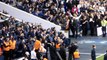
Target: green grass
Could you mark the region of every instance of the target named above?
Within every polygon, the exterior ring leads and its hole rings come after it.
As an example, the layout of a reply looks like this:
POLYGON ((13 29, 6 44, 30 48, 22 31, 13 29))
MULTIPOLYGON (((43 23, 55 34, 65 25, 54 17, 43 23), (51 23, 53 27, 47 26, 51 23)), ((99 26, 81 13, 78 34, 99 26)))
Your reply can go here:
POLYGON ((95 60, 103 60, 104 56, 104 55, 99 57, 95 60))

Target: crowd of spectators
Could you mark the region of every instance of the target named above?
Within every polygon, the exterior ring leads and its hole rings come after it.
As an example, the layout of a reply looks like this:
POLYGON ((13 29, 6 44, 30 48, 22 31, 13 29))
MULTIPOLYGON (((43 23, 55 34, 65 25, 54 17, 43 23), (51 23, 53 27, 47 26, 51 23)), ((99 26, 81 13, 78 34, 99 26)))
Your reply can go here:
POLYGON ((40 17, 44 19, 52 22, 63 27, 61 28, 64 29, 64 30, 70 28, 74 36, 78 34, 82 34, 84 36, 88 35, 90 31, 90 35, 95 36, 96 36, 97 32, 97 27, 101 26, 101 20, 105 19, 106 21, 107 19, 107 1, 105 0, 2 0, 0 1, 7 3, 5 4, 9 4, 18 8, 34 15, 40 17), (78 20, 79 22, 77 23, 76 21, 76 24, 74 20, 78 20), (80 15, 80 18, 77 17, 80 15), (82 31, 83 32, 78 32, 78 31, 82 31), (68 26, 69 24, 69 28, 68 26), (76 27, 78 28, 75 28, 76 27))
MULTIPOLYGON (((98 27, 102 26, 101 21, 103 20, 107 20, 107 1, 105 0, 69 0, 1 0, 1 1, 11 5, 25 11, 34 15, 40 17, 44 19, 52 22, 58 25, 62 26, 62 29, 69 29, 72 31, 73 35, 73 37, 77 37, 80 33, 81 34, 84 36, 88 35, 88 33, 89 31, 91 36, 96 36, 97 32, 97 27, 98 27)), ((39 59, 48 58, 48 50, 50 50, 50 54, 51 60, 57 60, 59 59, 57 55, 56 50, 64 53, 60 53, 63 57, 61 57, 65 60, 65 56, 67 55, 63 54, 65 53, 64 49, 64 47, 68 46, 70 42, 69 41, 61 32, 57 32, 54 27, 52 28, 47 29, 43 29, 41 25, 35 25, 31 23, 27 22, 24 23, 23 21, 21 22, 18 21, 13 17, 12 16, 10 17, 9 18, 0 14, 0 19, 5 20, 5 19, 8 21, 2 22, 4 23, 0 22, 0 46, 4 51, 5 49, 3 48, 8 47, 10 47, 10 45, 8 46, 6 45, 5 47, 5 43, 4 42, 8 43, 11 40, 15 40, 16 42, 16 46, 14 52, 11 52, 14 50, 10 49, 9 52, 3 51, 6 53, 3 53, 4 57, 6 57, 5 60, 10 60, 10 56, 13 56, 12 59, 14 56, 15 55, 19 55, 15 57, 23 56, 27 56, 29 60, 30 55, 36 56, 36 58, 32 57, 30 58, 39 59), (40 51, 42 50, 40 47, 41 45, 44 51, 40 51), (34 46, 38 46, 38 48, 36 47, 34 46), (39 44, 37 43, 38 41, 39 43, 39 44), (36 51, 36 53, 33 52, 36 51), (35 45, 36 44, 38 45, 35 45), (41 53, 38 53, 39 52, 41 53)), ((71 54, 73 54, 72 52, 71 54)))
MULTIPOLYGON (((56 31, 54 27, 52 28, 47 29, 43 29, 41 25, 35 25, 31 23, 27 22, 22 22, 24 21, 20 22, 18 21, 13 17, 12 16, 8 17, 1 14, 0 15, 0 20, 2 20, 5 22, 0 22, 0 48, 3 50, 4 60, 10 60, 14 58, 24 57, 28 57, 27 59, 29 60, 30 58, 38 60, 42 59, 41 60, 44 58, 44 59, 48 58, 48 54, 49 54, 48 51, 50 51, 50 55, 49 56, 51 57, 51 60, 57 60, 58 58, 57 53, 56 55, 56 50, 61 51, 58 49, 62 48, 61 50, 65 52, 65 47, 69 45, 69 39, 65 37, 63 33, 59 32, 56 31), (11 45, 12 44, 13 47, 12 48, 14 47, 14 49, 10 49, 11 45), (13 42, 15 43, 11 43, 10 44, 11 39, 12 41, 13 42), (14 42, 16 41, 16 43, 14 42)), ((1 50, 0 52, 1 54, 1 50)))
POLYGON ((78 0, 72 1, 74 2, 70 1, 68 1, 64 0, 66 1, 62 0, 2 0, 2 2, 6 2, 4 3, 9 4, 18 8, 32 14, 36 16, 40 17, 44 19, 52 22, 56 24, 61 25, 65 23, 64 16, 65 18, 66 12, 67 10, 71 9, 73 5, 70 3, 77 4, 80 2, 78 0))

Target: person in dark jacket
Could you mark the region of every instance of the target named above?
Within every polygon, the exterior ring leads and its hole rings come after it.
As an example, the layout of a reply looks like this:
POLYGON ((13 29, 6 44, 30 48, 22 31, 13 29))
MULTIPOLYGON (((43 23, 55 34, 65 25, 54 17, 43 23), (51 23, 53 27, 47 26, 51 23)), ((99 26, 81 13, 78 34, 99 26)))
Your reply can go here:
POLYGON ((93 36, 94 36, 94 31, 95 33, 94 28, 95 30, 95 24, 94 26, 95 22, 93 19, 93 17, 90 17, 89 23, 90 25, 90 35, 93 36))
POLYGON ((88 31, 87 24, 88 22, 86 16, 82 19, 84 20, 81 20, 82 28, 82 35, 85 36, 86 36, 88 31))
POLYGON ((94 60, 96 60, 96 51, 95 50, 96 46, 94 45, 92 45, 91 55, 91 59, 94 60))
POLYGON ((56 51, 55 47, 51 44, 49 45, 50 53, 51 60, 58 60, 57 57, 56 51))
POLYGON ((63 60, 66 60, 66 51, 64 46, 61 46, 60 51, 59 52, 63 60))
POLYGON ((69 48, 69 60, 72 60, 72 57, 74 59, 73 53, 77 50, 75 49, 78 49, 78 47, 76 43, 78 42, 75 42, 74 44, 73 42, 69 48))
POLYGON ((104 60, 107 60, 107 51, 106 49, 106 54, 104 56, 104 60))

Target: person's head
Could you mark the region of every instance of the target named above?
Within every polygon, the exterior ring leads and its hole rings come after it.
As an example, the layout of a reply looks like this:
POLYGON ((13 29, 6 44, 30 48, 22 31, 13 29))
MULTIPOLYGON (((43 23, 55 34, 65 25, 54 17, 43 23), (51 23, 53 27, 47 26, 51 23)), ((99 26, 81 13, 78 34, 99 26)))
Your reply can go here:
POLYGON ((30 54, 27 50, 25 53, 25 57, 28 58, 30 54))
POLYGON ((107 49, 106 52, 107 54, 107 49))
POLYGON ((4 38, 4 36, 0 35, 0 40, 3 40, 4 38))
POLYGON ((13 40, 14 40, 14 38, 11 34, 10 36, 10 39, 13 40))
POLYGON ((9 36, 7 36, 5 41, 9 41, 9 36))
POLYGON ((92 48, 96 48, 96 45, 92 45, 92 48))
POLYGON ((79 43, 76 41, 73 43, 76 45, 79 43))
POLYGON ((76 52, 79 52, 79 49, 76 49, 76 52))
POLYGON ((5 27, 3 27, 2 30, 5 31, 5 27))
POLYGON ((65 20, 69 20, 69 16, 67 14, 65 18, 67 19, 65 20))
POLYGON ((76 5, 73 6, 76 7, 76 5))
POLYGON ((74 41, 73 43, 72 41, 71 46, 74 45, 74 41))
POLYGON ((37 37, 35 35, 34 40, 37 40, 37 37))

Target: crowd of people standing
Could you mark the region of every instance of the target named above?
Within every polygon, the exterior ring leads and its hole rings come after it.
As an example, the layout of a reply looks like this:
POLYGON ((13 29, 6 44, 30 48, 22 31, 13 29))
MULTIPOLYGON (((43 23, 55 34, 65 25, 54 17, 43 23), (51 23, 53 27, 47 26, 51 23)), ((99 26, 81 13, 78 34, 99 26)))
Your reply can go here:
POLYGON ((66 37, 62 32, 57 32, 54 27, 52 28, 47 29, 43 29, 41 25, 35 25, 31 23, 27 22, 22 22, 24 21, 20 22, 18 21, 13 17, 12 16, 8 17, 1 14, 0 15, 0 20, 4 20, 1 22, 0 23, 0 58, 3 54, 4 58, 4 60, 11 60, 15 58, 24 57, 29 60, 29 59, 36 60, 48 59, 51 58, 51 60, 58 60, 59 58, 57 53, 56 52, 56 51, 61 55, 62 59, 66 59, 65 47, 66 47, 70 44, 70 40, 67 38, 66 37))
MULTIPOLYGON (((81 35, 84 36, 90 35, 92 36, 96 36, 97 34, 97 29, 98 27, 102 27, 103 38, 104 37, 106 37, 107 16, 107 1, 105 0, 102 1, 98 0, 1 0, 1 1, 11 5, 25 11, 34 15, 37 16, 61 26, 63 30, 71 30, 73 37, 77 38, 77 37, 81 35)), ((5 60, 9 60, 14 58, 15 57, 23 56, 27 59, 37 60, 42 59, 47 59, 49 60, 49 55, 51 58, 51 60, 58 60, 60 59, 57 53, 57 50, 61 56, 63 60, 66 60, 66 56, 65 47, 67 47, 70 43, 69 39, 65 37, 63 33, 59 32, 56 31, 55 28, 44 29, 40 26, 42 25, 35 25, 31 23, 31 24, 28 22, 23 23, 23 20, 22 22, 16 21, 14 17, 9 17, 9 19, 4 23, 0 23, 0 51, 3 50, 3 54, 5 59, 5 60), (48 51, 50 51, 50 56, 48 51), (18 56, 15 56, 16 55, 18 56)), ((78 47, 75 43, 72 43, 70 47, 69 45, 69 50, 70 56, 69 54, 69 59, 72 60, 72 58, 75 58, 74 53, 76 50, 77 57, 76 55, 77 59, 79 58, 78 47)), ((0 19, 2 19, 7 18, 2 15, 0 15, 0 19)), ((93 54, 94 47, 93 45, 93 49, 92 52, 93 54)), ((0 52, 0 56, 2 53, 2 52, 0 52)))
MULTIPOLYGON (((40 17, 44 19, 52 22, 56 24, 61 26, 63 30, 67 30, 68 29, 72 31, 73 37, 76 37, 80 35, 83 36, 91 35, 92 36, 97 36, 97 28, 102 26, 104 24, 100 22, 103 20, 106 20, 105 23, 107 20, 107 1, 105 0, 2 0, 2 2, 6 2, 4 3, 9 4, 20 9, 32 14, 36 16, 40 17)), ((103 31, 103 36, 106 36, 105 32, 106 32, 105 28, 101 29, 103 30, 102 33, 103 31)), ((104 25, 107 26, 107 24, 104 25)))

